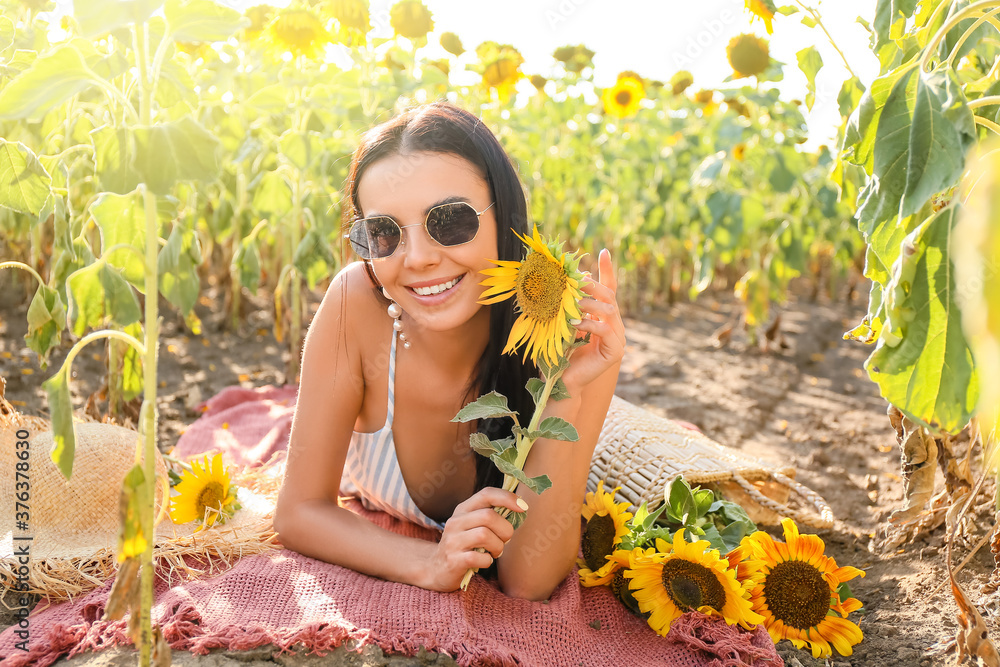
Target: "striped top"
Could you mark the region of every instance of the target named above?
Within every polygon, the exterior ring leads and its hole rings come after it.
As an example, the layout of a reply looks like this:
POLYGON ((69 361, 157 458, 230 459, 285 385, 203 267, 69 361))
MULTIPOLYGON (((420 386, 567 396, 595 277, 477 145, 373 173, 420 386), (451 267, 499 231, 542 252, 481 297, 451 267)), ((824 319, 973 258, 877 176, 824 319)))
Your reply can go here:
POLYGON ((341 479, 341 495, 357 496, 367 509, 381 511, 426 527, 443 530, 444 524, 427 517, 418 507, 409 494, 397 458, 392 431, 394 408, 394 381, 396 362, 397 334, 394 330, 390 350, 388 376, 388 401, 386 421, 380 430, 370 433, 353 432, 341 479))

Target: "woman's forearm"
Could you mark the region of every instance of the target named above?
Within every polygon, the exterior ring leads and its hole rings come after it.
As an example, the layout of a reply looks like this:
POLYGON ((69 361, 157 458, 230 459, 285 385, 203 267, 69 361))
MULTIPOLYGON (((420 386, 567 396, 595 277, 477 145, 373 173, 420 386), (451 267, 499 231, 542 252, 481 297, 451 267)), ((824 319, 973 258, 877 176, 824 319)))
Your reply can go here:
POLYGON ((501 588, 509 595, 531 599, 546 599, 571 570, 578 554, 580 542, 581 512, 592 455, 612 397, 617 375, 616 366, 570 398, 548 404, 543 415, 560 417, 577 427, 580 438, 575 442, 541 439, 535 442, 526 462, 524 471, 529 477, 547 474, 553 486, 538 496, 521 484, 516 492, 530 505, 524 525, 517 529, 498 562, 498 569, 501 588))
POLYGON ((279 540, 285 547, 313 558, 345 567, 366 574, 388 580, 429 588, 428 565, 435 543, 419 539, 402 536, 383 529, 349 510, 329 501, 312 500, 300 502, 275 518, 274 525, 279 540))

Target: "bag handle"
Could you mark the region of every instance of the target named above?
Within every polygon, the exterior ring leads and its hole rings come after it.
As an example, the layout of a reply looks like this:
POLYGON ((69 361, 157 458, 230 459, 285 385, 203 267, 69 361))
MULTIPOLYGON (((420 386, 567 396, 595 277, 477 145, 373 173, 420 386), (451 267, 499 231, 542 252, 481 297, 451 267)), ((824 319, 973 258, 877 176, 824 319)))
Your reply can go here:
POLYGON ((791 508, 768 497, 759 491, 755 486, 740 475, 734 472, 732 478, 745 491, 760 505, 782 516, 791 518, 798 523, 808 525, 814 528, 821 529, 832 528, 834 519, 832 510, 823 498, 807 487, 777 471, 770 471, 770 475, 773 480, 788 487, 807 503, 814 511, 809 512, 791 508))

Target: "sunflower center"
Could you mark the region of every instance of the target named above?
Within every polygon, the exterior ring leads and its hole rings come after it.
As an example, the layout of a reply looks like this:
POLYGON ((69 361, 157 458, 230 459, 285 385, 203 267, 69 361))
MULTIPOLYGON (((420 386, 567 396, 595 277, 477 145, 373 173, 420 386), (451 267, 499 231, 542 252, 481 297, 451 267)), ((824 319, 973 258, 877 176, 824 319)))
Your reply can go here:
POLYGON ((610 583, 610 587, 614 595, 631 611, 637 615, 643 616, 643 615, 633 594, 628 585, 628 581, 624 576, 624 569, 619 569, 614 575, 610 583))
POLYGON ((516 290, 518 304, 527 317, 540 321, 550 321, 560 313, 563 295, 567 282, 566 274, 560 263, 551 261, 539 253, 529 253, 518 272, 516 290))
POLYGON ((584 559, 589 569, 597 572, 606 562, 606 557, 613 552, 616 530, 613 518, 609 515, 595 515, 587 522, 582 539, 582 548, 584 559))
POLYGON ((678 608, 683 611, 696 610, 703 606, 708 606, 720 612, 725 604, 726 596, 724 588, 713 571, 699 564, 678 558, 673 558, 665 563, 661 577, 665 589, 678 608))
POLYGON ((764 595, 769 610, 774 617, 787 625, 800 630, 816 627, 826 616, 830 608, 831 598, 830 587, 816 568, 803 561, 787 561, 774 565, 764 582, 764 595))
POLYGON ((222 484, 215 481, 211 481, 206 484, 199 494, 197 500, 199 512, 203 517, 206 507, 216 510, 220 509, 225 496, 222 484))
POLYGON ((627 90, 622 90, 617 93, 615 97, 616 103, 622 106, 627 106, 631 103, 632 97, 632 93, 627 90))

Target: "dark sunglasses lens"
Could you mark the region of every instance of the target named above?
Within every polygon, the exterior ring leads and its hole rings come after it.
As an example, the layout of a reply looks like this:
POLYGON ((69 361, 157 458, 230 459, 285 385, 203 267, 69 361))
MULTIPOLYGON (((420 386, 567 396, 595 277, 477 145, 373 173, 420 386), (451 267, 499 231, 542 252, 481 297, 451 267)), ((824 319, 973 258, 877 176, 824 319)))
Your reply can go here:
POLYGON ((366 243, 370 253, 368 258, 384 258, 393 254, 399 244, 401 236, 400 228, 390 217, 378 216, 364 219, 359 223, 364 224, 367 235, 366 243))
POLYGON ((361 259, 371 259, 371 254, 369 248, 369 243, 365 221, 359 219, 351 227, 349 233, 349 240, 354 251, 361 259))
POLYGON ((460 202, 439 206, 430 211, 427 220, 427 231, 432 238, 443 246, 454 246, 470 242, 475 238, 479 228, 479 217, 473 207, 469 204, 460 202))

